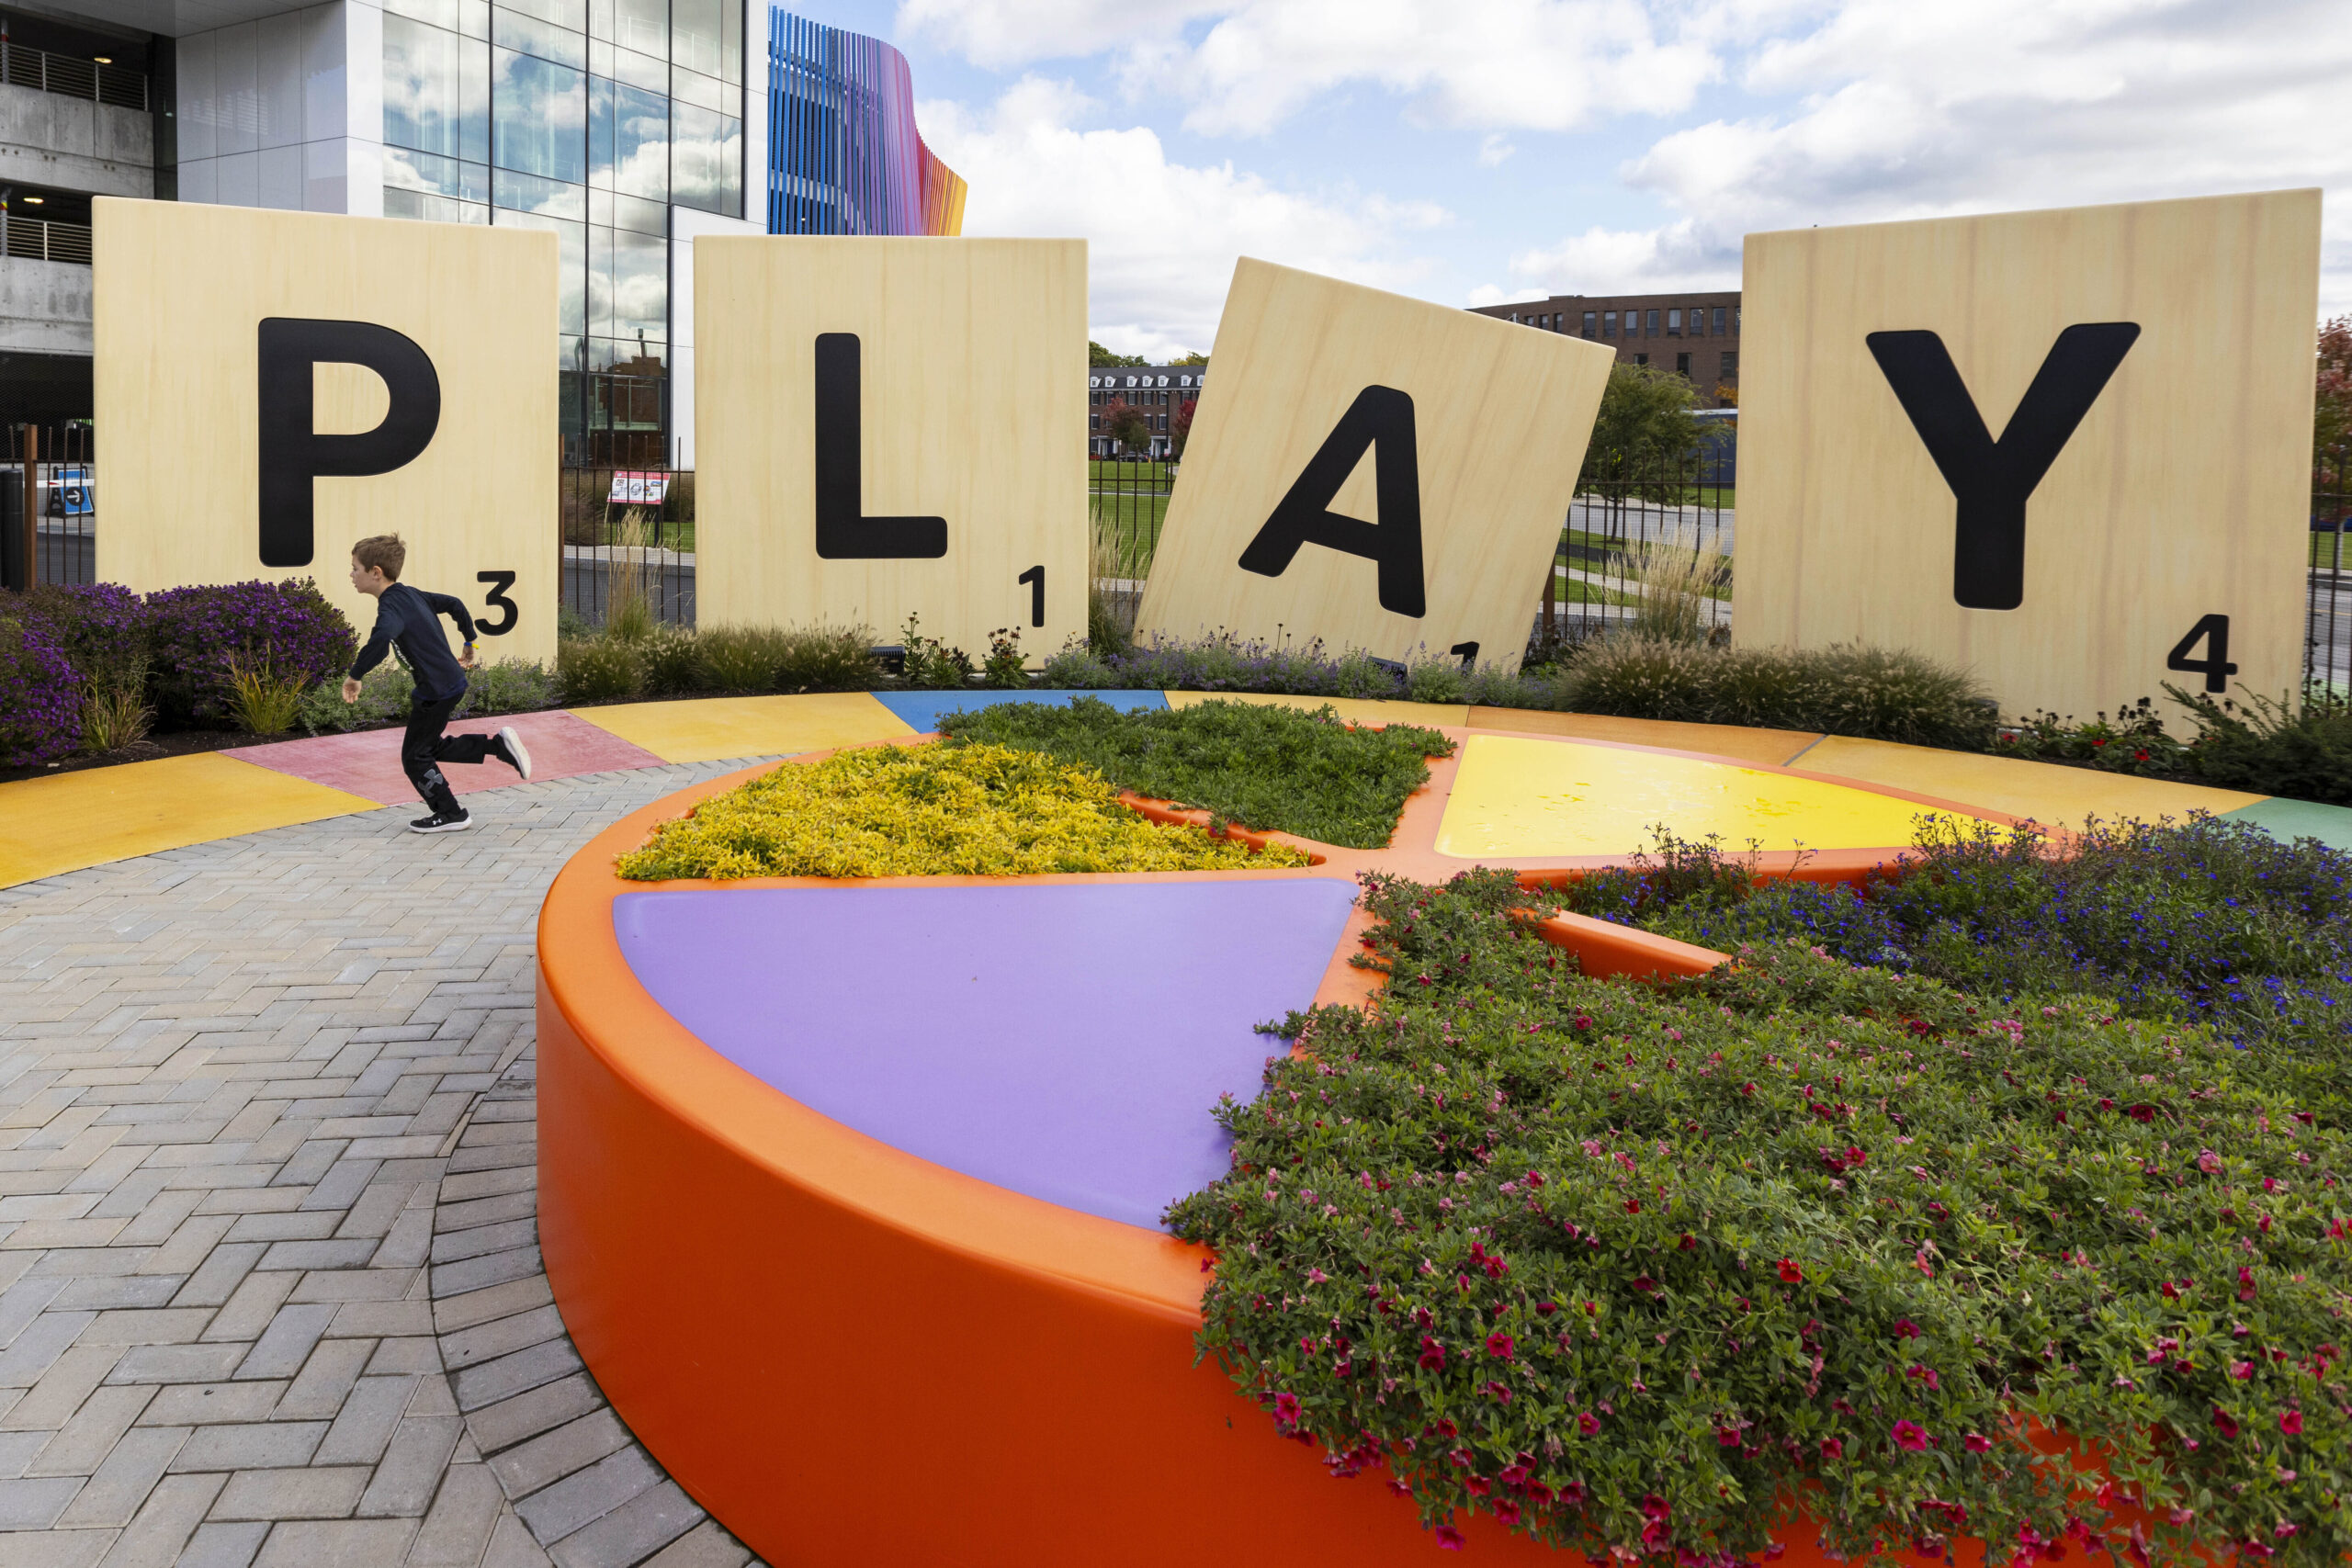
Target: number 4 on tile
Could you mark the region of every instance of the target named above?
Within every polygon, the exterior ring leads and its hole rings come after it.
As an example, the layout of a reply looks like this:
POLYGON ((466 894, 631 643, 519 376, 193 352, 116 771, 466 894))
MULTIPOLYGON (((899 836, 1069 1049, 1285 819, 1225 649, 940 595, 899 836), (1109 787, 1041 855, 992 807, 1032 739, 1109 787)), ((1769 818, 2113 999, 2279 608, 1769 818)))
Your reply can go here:
POLYGON ((2228 661, 2229 616, 2219 614, 2209 614, 2200 618, 2169 652, 2166 661, 2167 670, 2204 675, 2204 689, 2209 694, 2225 692, 2228 677, 2238 672, 2238 665, 2228 661), (2207 644, 2207 657, 2200 659, 2190 658, 2191 651, 2200 640, 2207 644))

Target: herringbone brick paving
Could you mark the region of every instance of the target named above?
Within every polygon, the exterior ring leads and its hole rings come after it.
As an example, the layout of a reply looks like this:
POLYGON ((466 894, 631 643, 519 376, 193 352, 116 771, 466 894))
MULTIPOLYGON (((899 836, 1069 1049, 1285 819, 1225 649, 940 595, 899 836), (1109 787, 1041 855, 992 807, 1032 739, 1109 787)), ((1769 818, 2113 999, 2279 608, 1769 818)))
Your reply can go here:
POLYGON ((590 775, 473 795, 474 831, 419 838, 400 830, 409 807, 224 840, 0 890, 0 1568, 740 1568, 751 1555, 668 1479, 607 1407, 565 1336, 537 1258, 532 1054, 536 910, 554 873, 598 828, 664 794, 744 763, 731 761, 590 775))

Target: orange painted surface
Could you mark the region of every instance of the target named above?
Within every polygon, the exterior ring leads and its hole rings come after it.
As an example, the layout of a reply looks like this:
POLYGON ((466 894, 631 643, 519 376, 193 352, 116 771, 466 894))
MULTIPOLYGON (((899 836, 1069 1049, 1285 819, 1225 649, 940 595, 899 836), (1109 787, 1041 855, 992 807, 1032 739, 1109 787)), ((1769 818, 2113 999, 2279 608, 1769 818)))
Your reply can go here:
MULTIPOLYGON (((612 899, 626 891, 708 885, 622 883, 611 864, 662 820, 765 770, 752 769, 684 790, 614 824, 572 859, 550 888, 539 927, 539 1231, 548 1275, 577 1348, 626 1421, 692 1495, 766 1559, 782 1566, 1190 1568, 1211 1562, 1368 1567, 1448 1561, 1379 1472, 1335 1483, 1309 1448, 1281 1438, 1214 1363, 1193 1364, 1204 1252, 1164 1235, 1060 1207, 930 1164, 817 1114, 729 1063, 673 1021, 633 979, 614 931, 612 899)), ((1162 874, 1179 878, 1346 876, 1376 864, 1426 880, 1464 868, 1430 850, 1452 761, 1408 805, 1392 849, 1367 853, 1292 840, 1325 857, 1306 869, 1162 874)), ((1605 922, 1560 916, 1541 933, 1601 974, 1700 973, 1722 955, 1605 922)), ((1508 1565, 1560 1560, 1488 1517, 1458 1518, 1477 1562, 1508 1565)), ((1362 1002, 1379 977, 1348 964, 1370 917, 1355 912, 1315 1000, 1362 1002)), ((1789 1536, 1786 1568, 1831 1568, 1803 1529, 1789 1536)), ((989 880, 924 876, 868 884, 948 886, 989 880)), ((751 879, 729 886, 808 886, 819 879, 751 879)))

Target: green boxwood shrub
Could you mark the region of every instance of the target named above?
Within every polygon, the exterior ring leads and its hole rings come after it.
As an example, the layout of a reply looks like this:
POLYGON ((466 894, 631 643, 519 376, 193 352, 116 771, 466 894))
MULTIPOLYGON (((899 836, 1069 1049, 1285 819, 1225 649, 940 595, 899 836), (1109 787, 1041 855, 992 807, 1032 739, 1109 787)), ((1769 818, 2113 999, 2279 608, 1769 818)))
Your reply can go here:
POLYGON ((1512 913, 1530 899, 1504 873, 1478 871, 1439 888, 1368 876, 1374 959, 1391 979, 1374 1010, 1325 1008, 1285 1022, 1304 1054, 1271 1061, 1263 1094, 1217 1108, 1235 1142, 1231 1175, 1170 1208, 1171 1229, 1216 1250, 1200 1342, 1283 1432, 1321 1447, 1339 1475, 1386 1465, 1446 1544, 1465 1508, 1564 1548, 1686 1567, 1752 1559, 1803 1516, 1842 1557, 1915 1548, 1939 1557, 1965 1535, 2023 1559, 2103 1539, 2115 1503, 2137 1498, 2152 1523, 2110 1542, 2134 1562, 2201 1551, 2320 1565, 2352 1551, 2352 1412, 2340 1369, 2347 1329, 2345 1101, 2300 1095, 2292 1040, 2242 1055, 2200 1028, 2125 1018, 2098 998, 2057 995, 1992 1007, 1925 978, 1849 964, 1800 943, 1759 948, 1710 978, 1664 988, 1586 978, 1512 913), (2037 1423, 2101 1452, 2112 1486, 2075 1488, 2070 1465, 2034 1442, 2037 1423))

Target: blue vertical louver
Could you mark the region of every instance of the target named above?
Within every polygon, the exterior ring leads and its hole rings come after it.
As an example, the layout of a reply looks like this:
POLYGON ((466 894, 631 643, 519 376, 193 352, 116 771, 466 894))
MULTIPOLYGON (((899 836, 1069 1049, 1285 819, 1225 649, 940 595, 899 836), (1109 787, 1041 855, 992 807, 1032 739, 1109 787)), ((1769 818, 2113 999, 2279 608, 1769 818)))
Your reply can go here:
POLYGON ((769 39, 770 143, 766 228, 776 234, 940 235, 960 232, 965 183, 928 151, 915 125, 910 72, 903 55, 881 41, 771 9, 769 39))

